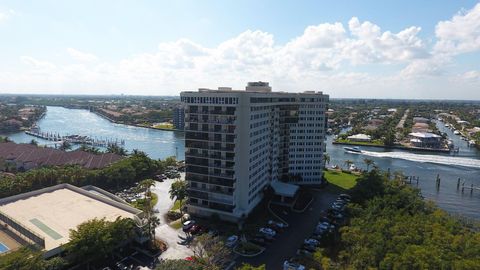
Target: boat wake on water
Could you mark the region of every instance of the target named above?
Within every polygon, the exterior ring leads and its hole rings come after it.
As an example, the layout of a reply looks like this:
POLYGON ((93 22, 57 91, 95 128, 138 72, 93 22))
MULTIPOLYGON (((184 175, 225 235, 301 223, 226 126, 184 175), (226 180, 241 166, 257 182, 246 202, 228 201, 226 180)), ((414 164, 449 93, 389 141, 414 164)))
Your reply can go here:
POLYGON ((455 157, 432 155, 424 155, 402 152, 378 152, 364 151, 362 150, 361 154, 373 157, 384 158, 391 158, 402 159, 417 162, 430 163, 446 165, 454 165, 459 166, 476 168, 480 168, 480 160, 476 159, 460 157, 455 157))

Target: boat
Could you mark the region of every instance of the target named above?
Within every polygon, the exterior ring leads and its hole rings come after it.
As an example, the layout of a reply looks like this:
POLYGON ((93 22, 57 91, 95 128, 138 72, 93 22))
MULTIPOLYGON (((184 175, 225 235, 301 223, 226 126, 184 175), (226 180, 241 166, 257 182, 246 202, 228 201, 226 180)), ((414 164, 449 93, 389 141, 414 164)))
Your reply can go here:
POLYGON ((344 150, 347 152, 361 153, 362 152, 360 148, 358 147, 344 147, 344 150))
POLYGON ((454 130, 453 134, 458 135, 460 135, 460 132, 458 130, 454 130))
POLYGON ((467 143, 469 143, 469 146, 475 146, 476 144, 477 143, 473 140, 471 140, 467 143))
POLYGON ((357 169, 356 165, 355 164, 351 164, 349 168, 350 171, 356 171, 357 169))

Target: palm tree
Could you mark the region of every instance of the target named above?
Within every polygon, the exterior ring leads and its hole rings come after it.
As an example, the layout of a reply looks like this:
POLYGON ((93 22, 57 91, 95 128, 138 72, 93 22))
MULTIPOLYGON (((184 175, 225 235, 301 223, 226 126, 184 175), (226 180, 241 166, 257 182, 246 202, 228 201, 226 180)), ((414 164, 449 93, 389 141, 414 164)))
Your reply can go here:
POLYGON ((324 156, 324 166, 325 168, 326 164, 329 164, 330 162, 330 157, 328 153, 324 153, 323 158, 324 156))
POLYGON ((147 154, 146 153, 142 151, 137 149, 133 149, 132 151, 132 155, 135 156, 147 157, 147 154))
POLYGON ((109 143, 107 147, 107 153, 112 153, 117 154, 122 156, 126 156, 127 154, 127 150, 121 146, 115 143, 109 143))
POLYGON ((186 199, 187 195, 187 184, 185 181, 177 180, 171 184, 171 187, 169 191, 170 197, 170 199, 181 202, 180 203, 180 212, 183 218, 182 206, 182 202, 186 199))
POLYGON ((142 209, 145 215, 144 217, 144 221, 146 225, 145 227, 145 234, 147 234, 152 244, 155 239, 155 231, 156 227, 160 224, 160 220, 153 214, 153 207, 151 203, 152 196, 151 191, 151 187, 155 185, 155 181, 151 179, 146 179, 141 181, 138 185, 137 189, 144 192, 144 201, 142 209))
POLYGON ((353 163, 353 161, 349 160, 347 160, 343 163, 347 166, 347 170, 353 163))
POLYGON ((60 147, 59 149, 65 151, 70 150, 72 147, 70 143, 66 141, 63 141, 63 142, 60 147))
POLYGON ((367 171, 368 173, 369 169, 370 166, 375 164, 375 162, 371 159, 366 158, 363 160, 367 167, 367 171))

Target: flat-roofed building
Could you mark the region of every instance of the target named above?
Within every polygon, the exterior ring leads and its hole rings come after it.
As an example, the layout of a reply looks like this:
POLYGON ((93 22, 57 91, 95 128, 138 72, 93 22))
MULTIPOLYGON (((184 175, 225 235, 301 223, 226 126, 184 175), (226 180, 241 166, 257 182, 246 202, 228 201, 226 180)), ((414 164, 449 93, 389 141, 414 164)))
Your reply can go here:
MULTIPOLYGON (((248 215, 263 197, 264 189, 276 181, 280 181, 301 185, 311 185, 320 184, 323 179, 323 155, 325 148, 326 115, 328 96, 321 92, 309 91, 301 93, 274 92, 267 82, 249 82, 245 90, 234 90, 228 87, 221 87, 217 90, 207 89, 182 92, 181 99, 185 106, 185 148, 186 180, 189 185, 189 194, 188 209, 190 213, 208 216, 216 213, 223 219, 237 220, 248 215)), ((273 189, 283 187, 292 187, 288 190, 297 191, 291 185, 272 185, 273 189)))
POLYGON ((118 218, 129 218, 133 219, 140 216, 142 211, 130 206, 114 195, 100 189, 89 186, 85 189, 66 184, 58 185, 9 197, 0 199, 0 223, 13 234, 30 243, 36 244, 46 251, 46 256, 49 257, 61 252, 61 246, 69 242, 69 231, 76 228, 80 224, 93 219, 100 219, 104 218, 108 221, 114 221, 118 218))

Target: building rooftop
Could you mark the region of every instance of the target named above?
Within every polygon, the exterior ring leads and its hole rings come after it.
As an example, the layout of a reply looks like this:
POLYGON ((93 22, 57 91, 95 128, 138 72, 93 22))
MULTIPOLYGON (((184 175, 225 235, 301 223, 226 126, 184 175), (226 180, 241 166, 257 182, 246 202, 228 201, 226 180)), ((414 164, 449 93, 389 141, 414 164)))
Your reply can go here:
POLYGON ((414 132, 409 134, 409 136, 415 137, 418 138, 438 138, 442 137, 436 134, 425 132, 414 132))
POLYGON ((244 90, 235 90, 230 87, 218 87, 218 89, 202 88, 198 88, 198 92, 194 91, 184 91, 184 93, 196 93, 200 92, 207 93, 254 93, 267 94, 265 93, 282 94, 323 94, 323 91, 314 91, 292 92, 286 92, 280 91, 274 92, 268 82, 264 82, 258 81, 260 82, 249 82, 244 90))
POLYGON ((109 221, 113 221, 119 217, 124 218, 133 218, 141 213, 141 211, 126 204, 93 193, 87 190, 66 184, 54 186, 2 199, 0 199, 0 216, 9 218, 28 232, 33 232, 34 235, 44 239, 44 249, 49 251, 69 242, 69 231, 77 228, 78 225, 92 219, 100 219, 104 218, 109 221))
POLYGON ((48 166, 47 165, 53 166, 70 165, 74 164, 82 166, 89 169, 102 168, 107 166, 123 158, 122 156, 110 153, 100 154, 95 154, 82 151, 72 151, 68 152, 52 148, 39 147, 31 144, 18 144, 11 142, 7 142, 5 143, 0 143, 0 158, 23 163, 30 163, 30 167, 48 166))

